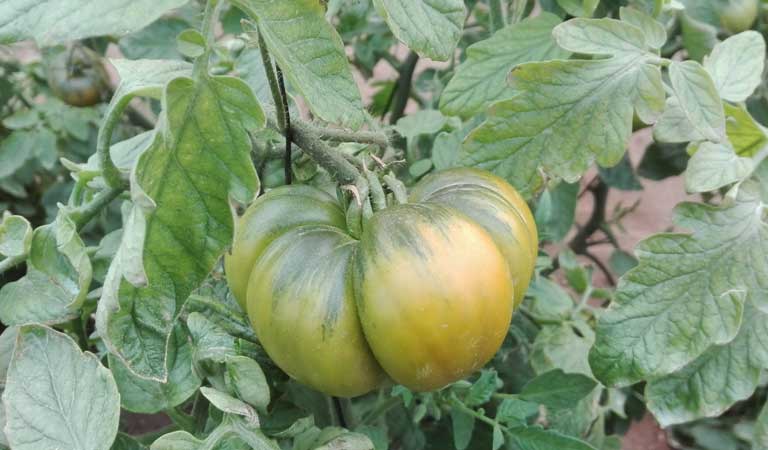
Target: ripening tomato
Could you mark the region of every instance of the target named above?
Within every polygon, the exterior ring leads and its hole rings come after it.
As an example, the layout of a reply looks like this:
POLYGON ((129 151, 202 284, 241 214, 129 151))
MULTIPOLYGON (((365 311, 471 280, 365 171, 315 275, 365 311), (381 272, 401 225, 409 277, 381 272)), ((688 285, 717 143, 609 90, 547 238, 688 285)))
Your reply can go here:
POLYGON ((731 33, 738 33, 750 29, 754 23, 758 14, 759 4, 758 0, 728 0, 719 10, 719 15, 722 26, 731 33))
POLYGON ((96 55, 92 51, 78 46, 75 50, 69 50, 61 52, 52 57, 48 64, 47 73, 48 84, 54 94, 67 104, 74 106, 91 106, 100 102, 106 87, 107 76, 96 55))
POLYGON ((521 300, 533 271, 538 246, 534 221, 526 204, 510 185, 485 171, 457 169, 427 177, 414 188, 409 203, 380 210, 368 221, 359 241, 346 230, 344 212, 333 197, 308 185, 280 187, 257 199, 237 222, 232 253, 225 258, 226 276, 235 297, 246 309, 262 345, 276 364, 297 380, 328 394, 347 397, 360 395, 380 386, 387 377, 416 391, 437 389, 468 375, 484 365, 499 348, 507 332, 514 307, 521 300))

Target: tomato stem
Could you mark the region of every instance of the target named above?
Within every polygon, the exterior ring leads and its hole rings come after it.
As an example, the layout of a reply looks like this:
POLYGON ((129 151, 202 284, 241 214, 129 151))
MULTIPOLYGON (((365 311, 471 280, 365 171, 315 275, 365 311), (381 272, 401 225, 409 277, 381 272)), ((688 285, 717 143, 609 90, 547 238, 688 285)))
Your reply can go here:
POLYGON ((360 425, 368 425, 373 423, 379 418, 385 414, 391 409, 397 406, 402 403, 401 397, 389 397, 381 403, 365 417, 361 420, 360 425))
POLYGON ((501 0, 490 0, 489 4, 490 12, 489 10, 490 16, 491 33, 494 33, 505 26, 504 20, 505 21, 504 15, 502 9, 501 0))
POLYGON ((389 145, 389 138, 385 133, 373 131, 363 131, 351 132, 343 129, 325 128, 321 128, 315 128, 320 138, 328 141, 341 143, 346 142, 351 142, 368 144, 372 144, 384 148, 389 145))
POLYGON ((284 81, 283 74, 280 66, 276 64, 275 66, 279 90, 282 103, 279 112, 284 116, 283 125, 283 133, 285 140, 284 171, 285 181, 288 185, 292 184, 292 138, 290 113, 287 100, 287 96, 284 81))
POLYGON ((110 188, 97 194, 87 203, 71 211, 71 217, 78 230, 82 229, 85 225, 97 215, 104 208, 108 205, 123 192, 123 188, 110 188))
POLYGON ((102 125, 99 129, 97 137, 97 146, 96 150, 100 163, 102 171, 102 175, 107 185, 112 188, 117 188, 125 185, 121 174, 110 157, 110 145, 114 128, 117 126, 122 115, 135 95, 122 95, 111 108, 109 108, 102 125))
POLYGON ((203 54, 196 58, 194 63, 193 74, 195 78, 208 75, 208 66, 213 42, 215 41, 215 24, 218 14, 219 0, 207 0, 201 26, 201 33, 205 40, 205 48, 203 54))
POLYGON ((343 157, 340 152, 336 151, 328 146, 311 127, 300 122, 293 123, 292 134, 293 140, 311 157, 321 166, 327 170, 337 181, 343 185, 347 185, 354 184, 361 175, 357 168, 343 157))

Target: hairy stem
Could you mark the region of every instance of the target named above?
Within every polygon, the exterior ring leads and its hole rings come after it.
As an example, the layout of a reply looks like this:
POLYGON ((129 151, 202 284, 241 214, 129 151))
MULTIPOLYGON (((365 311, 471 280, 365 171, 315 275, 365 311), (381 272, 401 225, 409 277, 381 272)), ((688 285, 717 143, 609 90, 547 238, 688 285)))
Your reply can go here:
POLYGON ((97 194, 87 203, 73 210, 71 216, 78 230, 82 229, 85 225, 97 215, 104 208, 123 192, 123 188, 110 188, 97 194))
POLYGON ((398 405, 403 401, 398 397, 390 397, 380 403, 365 417, 361 421, 361 425, 369 425, 373 423, 378 419, 384 415, 391 409, 398 405))
POLYGON ((107 185, 111 188, 117 188, 124 185, 121 175, 111 158, 110 151, 110 145, 114 129, 118 124, 123 113, 126 109, 134 96, 132 95, 126 95, 119 98, 104 118, 104 122, 100 128, 97 137, 97 146, 96 150, 102 170, 102 175, 107 185))
POLYGON ((283 132, 286 126, 285 121, 285 114, 283 114, 281 110, 283 103, 281 92, 273 66, 272 60, 262 35, 260 31, 257 31, 259 48, 265 72, 275 106, 276 110, 276 118, 279 131, 283 132))
POLYGON ((286 184, 290 185, 292 182, 292 138, 291 121, 283 75, 282 71, 278 65, 276 65, 276 70, 278 85, 282 102, 280 110, 284 117, 283 123, 284 125, 283 132, 286 144, 285 148, 284 163, 284 173, 286 184))
POLYGON ((326 169, 336 180, 342 184, 352 184, 357 180, 360 175, 359 171, 337 151, 329 147, 312 128, 300 122, 296 122, 293 126, 292 130, 293 140, 322 167, 326 169))
POLYGON ((194 60, 193 74, 196 78, 207 74, 210 56, 215 38, 215 24, 218 13, 219 0, 207 0, 202 21, 201 29, 201 33, 205 40, 205 48, 204 53, 194 60))
POLYGON ((353 132, 341 129, 327 128, 314 128, 320 138, 326 140, 333 142, 351 142, 378 145, 380 147, 385 147, 389 145, 389 138, 385 133, 373 131, 361 131, 353 132))

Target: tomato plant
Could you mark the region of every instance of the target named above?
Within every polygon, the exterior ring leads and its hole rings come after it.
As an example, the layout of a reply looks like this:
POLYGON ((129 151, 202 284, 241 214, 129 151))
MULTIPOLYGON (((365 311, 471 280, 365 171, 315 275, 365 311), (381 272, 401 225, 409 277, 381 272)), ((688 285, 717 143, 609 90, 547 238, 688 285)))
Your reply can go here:
POLYGON ((104 0, 0 0, 0 381, 0 448, 23 450, 373 449, 614 450, 630 447, 645 425, 671 449, 768 450, 768 213, 768 102, 765 79, 767 3, 754 0, 104 0))

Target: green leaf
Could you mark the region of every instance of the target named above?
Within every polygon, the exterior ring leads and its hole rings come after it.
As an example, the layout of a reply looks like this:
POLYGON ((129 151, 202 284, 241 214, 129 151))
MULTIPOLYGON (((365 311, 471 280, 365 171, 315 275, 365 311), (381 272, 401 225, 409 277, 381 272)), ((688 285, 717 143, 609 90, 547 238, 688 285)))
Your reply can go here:
POLYGON ((2 119, 2 125, 9 130, 13 130, 30 128, 40 123, 41 121, 40 115, 38 110, 33 108, 34 109, 21 109, 2 119))
POLYGON ((259 342, 249 320, 232 296, 228 293, 224 298, 205 295, 192 294, 185 305, 185 310, 189 313, 196 312, 200 313, 207 319, 231 335, 243 339, 253 342, 259 342))
POLYGON ((270 395, 269 386, 266 378, 261 368, 257 362, 249 358, 242 356, 226 357, 227 376, 226 381, 227 385, 236 393, 239 398, 260 410, 266 410, 270 401, 270 395))
POLYGON ((745 179, 750 176, 754 168, 754 161, 749 158, 738 156, 730 145, 723 143, 703 142, 690 159, 685 175, 685 185, 688 192, 695 193, 712 191, 745 179))
POLYGON ((258 424, 258 416, 252 407, 246 403, 233 397, 228 394, 209 387, 201 387, 200 391, 203 396, 210 401, 212 405, 223 412, 246 417, 252 423, 258 424))
POLYGON ((610 267, 618 276, 622 276, 638 264, 637 258, 630 254, 620 249, 615 249, 611 254, 609 261, 610 267))
POLYGON ((563 435, 554 431, 541 429, 536 427, 514 428, 510 430, 510 442, 520 450, 596 450, 592 446, 575 438, 563 435))
POLYGON ((110 103, 111 110, 117 102, 125 101, 121 97, 146 96, 159 99, 162 95, 165 85, 170 81, 178 77, 191 75, 192 64, 183 61, 140 59, 142 60, 111 59, 110 61, 117 71, 120 78, 120 82, 110 103))
POLYGON ((360 433, 355 433, 347 432, 337 436, 325 443, 321 446, 316 448, 316 450, 373 450, 373 444, 369 438, 365 435, 360 433))
POLYGON ((429 135, 434 134, 442 130, 449 120, 438 110, 433 110, 427 109, 425 110, 420 110, 414 113, 399 119, 394 128, 398 133, 410 141, 414 138, 420 135, 429 135))
POLYGON ((453 433, 453 439, 455 450, 465 450, 469 445, 472 438, 475 422, 475 418, 457 407, 452 408, 450 413, 453 433))
POLYGON ((195 29, 187 29, 183 31, 176 37, 178 50, 181 54, 190 58, 195 58, 204 54, 206 47, 206 43, 205 39, 199 31, 195 29))
POLYGON ((378 13, 383 17, 395 36, 408 47, 423 56, 439 61, 445 61, 452 57, 462 32, 466 12, 463 0, 373 0, 374 4, 378 13))
POLYGON ((211 432, 203 442, 185 431, 178 431, 163 435, 152 444, 150 450, 244 450, 248 449, 257 450, 279 450, 278 446, 272 441, 265 437, 261 431, 254 427, 233 416, 225 417, 224 422, 211 432))
POLYGON ((94 36, 126 34, 144 27, 171 9, 182 6, 187 0, 102 0, 96 6, 88 0, 0 0, 0 43, 10 43, 34 38, 41 47, 94 36))
POLYGON ((694 360, 713 344, 724 344, 734 339, 741 324, 744 301, 747 296, 765 309, 767 302, 763 293, 768 282, 768 266, 765 259, 768 229, 760 212, 763 206, 755 183, 743 183, 736 198, 720 207, 689 203, 680 204, 676 209, 676 225, 692 230, 692 234, 666 233, 653 236, 640 243, 635 251, 639 259, 639 265, 624 275, 617 290, 615 302, 601 316, 596 330, 597 340, 590 354, 590 364, 597 378, 608 386, 628 385, 645 378, 662 376, 679 369, 694 360))
POLYGON ((119 395, 110 371, 101 365, 96 357, 89 353, 82 353, 73 340, 66 335, 40 325, 27 325, 20 328, 13 357, 9 368, 6 389, 3 395, 7 416, 5 431, 12 448, 19 450, 39 450, 43 448, 55 448, 65 450, 102 450, 110 447, 117 433, 120 412, 119 395))
POLYGON ((575 254, 572 250, 568 249, 560 252, 558 256, 558 261, 562 270, 565 272, 566 279, 571 287, 579 294, 584 293, 591 282, 591 272, 588 272, 579 262, 575 254))
POLYGON ((572 406, 592 392, 597 384, 592 378, 581 374, 569 374, 564 372, 560 369, 556 369, 540 375, 528 382, 523 388, 519 395, 520 399, 545 405, 549 408, 558 409, 568 408, 572 406))
POLYGON ((544 326, 536 337, 531 351, 530 362, 536 373, 541 374, 555 369, 559 369, 567 373, 579 373, 591 377, 593 376, 589 365, 588 356, 590 349, 594 343, 595 337, 591 327, 583 322, 578 321, 567 323, 544 326))
POLYGON ((417 179, 429 172, 432 168, 432 160, 428 158, 424 158, 414 162, 409 168, 409 174, 415 179, 417 179))
POLYGON ((147 448, 137 440, 129 435, 119 432, 110 450, 146 450, 147 448))
POLYGON ((398 396, 402 398, 405 407, 409 407, 413 399, 413 392, 407 388, 401 385, 397 385, 392 388, 391 395, 394 397, 398 396))
POLYGON ((753 439, 753 450, 768 450, 768 403, 763 407, 755 423, 753 439))
POLYGON ((706 417, 718 416, 735 403, 751 396, 758 384, 761 370, 768 366, 768 315, 749 305, 745 309, 744 322, 739 333, 731 343, 713 346, 692 362, 678 371, 666 376, 649 381, 646 387, 645 395, 648 408, 654 415, 662 427, 706 417))
POLYGON ((491 105, 486 122, 472 132, 464 143, 462 163, 490 170, 508 180, 526 196, 530 196, 541 184, 540 170, 573 182, 595 161, 604 166, 612 166, 621 160, 631 133, 633 109, 645 123, 652 123, 663 107, 663 93, 660 68, 654 63, 659 57, 646 50, 645 36, 638 27, 612 19, 574 19, 554 27, 554 36, 560 46, 572 52, 614 56, 607 59, 556 61, 522 64, 513 69, 511 82, 518 95, 491 105))
POLYGON ((552 35, 553 28, 560 23, 560 19, 555 15, 545 12, 534 18, 530 18, 499 30, 489 38, 469 46, 466 50, 466 59, 457 69, 455 74, 443 91, 440 100, 440 109, 444 114, 468 117, 480 112, 491 103, 503 99, 513 97, 514 91, 507 83, 507 78, 511 69, 517 65, 528 62, 555 59, 567 59, 570 53, 558 47, 552 35))
POLYGON ((366 449, 369 450, 388 450, 389 442, 389 437, 387 431, 386 426, 380 426, 362 425, 355 428, 355 432, 363 434, 369 438, 373 445, 372 449, 366 449))
POLYGON ((563 240, 573 225, 574 221, 577 198, 580 188, 578 183, 569 183, 561 182, 554 187, 544 191, 539 198, 534 214, 540 240, 544 241, 557 242, 563 240))
POLYGON ((185 431, 176 431, 164 435, 159 438, 151 445, 150 450, 198 450, 204 443, 185 431))
POLYGON ((654 138, 659 141, 672 143, 705 140, 719 142, 725 139, 725 119, 721 99, 713 82, 706 70, 698 63, 694 61, 675 62, 670 63, 669 72, 673 95, 667 99, 665 110, 654 127, 654 138))
POLYGON ((620 7, 620 17, 622 21, 632 24, 641 29, 646 39, 648 46, 653 49, 660 49, 665 43, 667 39, 666 29, 663 24, 639 9, 628 7, 620 7))
MULTIPOLYGON (((48 155, 53 148, 54 160, 55 163, 56 147, 56 137, 48 128, 39 128, 41 129, 20 130, 16 130, 12 132, 0 142, 0 179, 12 175, 23 166, 26 161, 34 157, 48 155)), ((50 158, 46 158, 46 168, 51 168, 54 166, 50 162, 50 158)))
POLYGON ((5 325, 14 325, 35 322, 51 324, 66 322, 77 316, 80 307, 85 300, 92 278, 92 267, 83 242, 77 232, 76 226, 69 217, 67 211, 60 211, 53 223, 38 228, 33 232, 28 261, 27 275, 17 281, 5 284, 0 291, 0 318, 5 325))
MULTIPOLYGON (((194 367, 201 376, 205 376, 218 375, 218 365, 223 365, 226 361, 228 357, 236 356, 235 341, 233 337, 228 334, 217 325, 209 320, 200 313, 191 313, 187 319, 187 325, 194 342, 193 359, 194 367)), ((223 389, 225 386, 217 386, 223 389)))
POLYGON ((539 413, 539 404, 517 399, 509 398, 505 398, 498 406, 495 417, 496 421, 512 426, 518 426, 525 425, 529 418, 536 417, 539 413))
POLYGON ((478 380, 474 382, 469 391, 464 399, 466 405, 471 407, 483 404, 489 401, 492 395, 497 389, 498 376, 495 370, 483 370, 478 380))
MULTIPOLYGON (((5 388, 8 370, 12 359, 18 335, 19 327, 9 327, 4 330, 0 336, 0 395, 5 388)), ((4 431, 6 423, 6 417, 5 406, 2 399, 0 399, 0 445, 8 447, 9 443, 4 431)))
POLYGON ((166 358, 167 342, 175 316, 192 291, 205 279, 232 240, 233 222, 230 199, 246 204, 258 190, 258 181, 250 156, 251 144, 246 130, 264 126, 265 117, 250 89, 242 80, 230 77, 202 77, 196 81, 181 76, 167 83, 163 97, 165 127, 157 134, 152 146, 141 154, 135 168, 131 188, 134 205, 127 217, 122 243, 108 273, 97 311, 97 328, 109 350, 120 358, 136 375, 162 382, 167 378, 166 358))
POLYGON ((610 187, 622 190, 631 191, 635 191, 642 190, 643 188, 636 176, 633 168, 627 154, 625 154, 621 161, 615 166, 608 168, 599 167, 599 173, 602 180, 610 187))
POLYGON ((41 113, 51 129, 59 133, 65 133, 77 140, 87 143, 90 136, 92 124, 98 124, 100 120, 100 114, 94 107, 75 107, 67 104, 55 97, 48 97, 44 103, 35 106, 41 113))
POLYGON ((653 142, 647 147, 642 159, 637 169, 638 174, 645 178, 657 181, 683 173, 687 166, 689 156, 686 150, 687 144, 669 144, 653 142))
POLYGON ((719 10, 723 3, 721 0, 676 0, 683 5, 685 14, 697 20, 716 26, 720 26, 720 12, 719 10))
POLYGON ((505 441, 504 436, 499 425, 494 425, 493 429, 493 433, 492 450, 497 450, 503 446, 505 441))
POLYGON ((574 307, 574 303, 572 299, 564 289, 558 284, 544 277, 536 277, 532 282, 526 294, 531 299, 526 305, 528 313, 535 319, 541 321, 560 321, 569 318, 574 307))
POLYGON ((761 83, 764 66, 766 47, 765 41, 762 35, 755 31, 750 30, 735 35, 716 45, 709 56, 704 59, 704 67, 711 76, 715 86, 721 97, 725 100, 733 102, 744 102, 761 83))
POLYGON ((461 141, 460 130, 455 130, 452 132, 440 132, 435 138, 432 149, 431 156, 432 162, 436 170, 443 170, 454 167, 458 158, 461 145, 461 141))
POLYGON ((159 19, 143 29, 127 35, 120 39, 118 43, 121 51, 124 56, 132 60, 149 59, 159 60, 166 59, 181 59, 182 56, 177 47, 176 38, 178 34, 189 27, 188 23, 182 19, 171 17, 159 19))
POLYGON ((751 157, 758 153, 768 142, 768 138, 762 128, 752 117, 746 110, 739 106, 734 106, 724 102, 724 107, 726 118, 726 133, 736 153, 740 156, 751 157))
POLYGON ((30 252, 32 240, 32 229, 28 220, 22 216, 14 215, 5 215, 0 223, 0 255, 7 257, 18 257, 27 255, 30 252))
POLYGON ((109 365, 115 378, 116 383, 121 396, 121 404, 124 409, 135 413, 152 414, 178 406, 192 396, 200 386, 202 381, 192 369, 192 346, 189 341, 189 337, 182 326, 177 324, 169 341, 166 363, 168 367, 168 381, 164 383, 137 377, 116 357, 109 355, 109 365))
POLYGON ((569 14, 576 17, 591 17, 599 3, 600 0, 556 0, 559 6, 565 10, 569 14))
POLYGON ((293 87, 299 91, 314 114, 325 121, 342 124, 357 130, 363 122, 363 109, 359 91, 352 76, 341 39, 332 26, 325 20, 323 5, 315 0, 285 0, 277 2, 269 0, 233 0, 232 3, 256 21, 270 52, 293 87))
MULTIPOLYGON (((689 58, 697 61, 701 61, 708 54, 718 42, 717 35, 718 29, 714 26, 707 23, 696 20, 688 16, 688 14, 682 14, 680 18, 682 39, 683 44, 688 53, 689 58)), ((697 10, 699 8, 694 8, 693 11, 697 10)))

